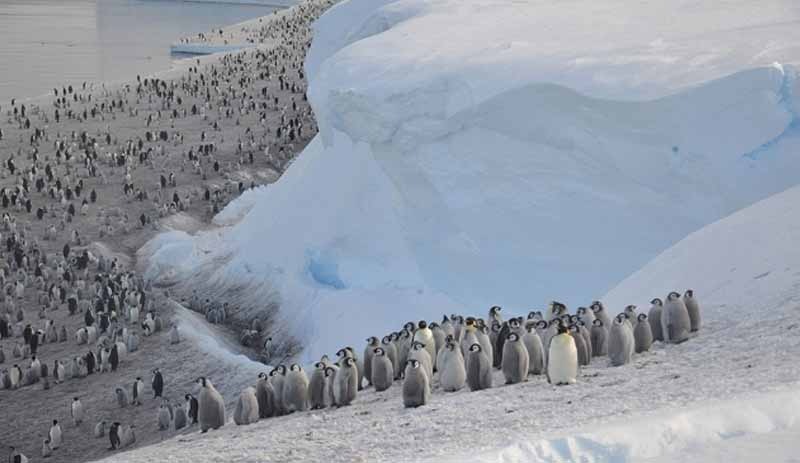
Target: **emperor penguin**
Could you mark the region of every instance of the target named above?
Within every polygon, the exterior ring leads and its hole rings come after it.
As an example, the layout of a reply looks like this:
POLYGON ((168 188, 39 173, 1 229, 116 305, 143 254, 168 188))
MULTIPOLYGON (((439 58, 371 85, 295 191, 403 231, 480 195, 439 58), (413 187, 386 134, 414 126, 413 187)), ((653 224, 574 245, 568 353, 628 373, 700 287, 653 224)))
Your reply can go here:
POLYGON ((590 330, 593 355, 594 357, 606 356, 608 353, 608 331, 601 319, 595 319, 591 331, 590 330))
POLYGON ((502 371, 505 378, 506 384, 516 384, 527 380, 529 368, 529 357, 528 352, 518 333, 511 332, 503 346, 502 367, 502 371))
MULTIPOLYGON (((432 322, 427 326, 432 331, 434 343, 435 351, 437 355, 444 346, 447 334, 441 328, 438 323, 432 322)), ((434 367, 437 367, 435 358, 434 360, 434 367)))
POLYGON ((624 313, 631 329, 637 324, 638 319, 638 315, 636 312, 636 305, 629 305, 624 308, 624 313))
POLYGON ((359 364, 358 358, 357 358, 353 349, 349 347, 341 348, 337 353, 338 359, 337 363, 341 364, 345 358, 353 358, 354 360, 353 367, 356 371, 357 377, 357 389, 359 392, 362 388, 362 384, 360 372, 363 371, 363 365, 359 364))
POLYGON ((358 385, 359 377, 355 359, 351 357, 346 357, 336 372, 334 379, 333 391, 336 405, 340 407, 350 405, 356 397, 358 385))
POLYGON ((326 408, 327 404, 327 377, 325 373, 326 366, 325 362, 319 361, 314 364, 314 370, 309 381, 309 405, 312 410, 316 410, 326 408))
POLYGON ((488 327, 482 324, 478 325, 476 333, 478 341, 484 351, 489 359, 491 365, 494 358, 494 348, 489 337, 488 327))
POLYGON ((275 392, 269 380, 269 375, 263 372, 258 374, 255 388, 256 390, 256 397, 258 402, 259 418, 262 419, 272 417, 275 413, 275 392))
POLYGON ((376 392, 381 392, 391 387, 394 377, 394 371, 392 362, 387 356, 385 350, 381 347, 375 347, 371 360, 371 384, 374 385, 376 392))
POLYGON ((502 346, 509 331, 507 323, 501 324, 495 321, 491 324, 489 336, 491 344, 494 347, 493 352, 493 367, 499 368, 502 362, 502 346))
POLYGON ((611 366, 619 366, 627 364, 631 361, 631 355, 634 349, 634 341, 632 333, 629 327, 624 312, 615 317, 609 332, 608 349, 608 354, 611 366))
POLYGON ((409 359, 405 371, 402 389, 403 401, 405 408, 413 408, 425 405, 430 401, 430 381, 426 371, 422 366, 420 362, 414 359, 409 359))
POLYGON ((121 425, 119 428, 119 436, 122 447, 127 447, 135 443, 136 439, 134 431, 134 425, 121 425))
POLYGON ((492 376, 490 359, 484 351, 479 343, 473 343, 469 348, 466 363, 466 368, 467 372, 466 381, 471 391, 476 391, 486 389, 492 387, 492 376))
POLYGON ((578 356, 578 362, 579 366, 583 366, 588 365, 590 361, 589 352, 584 339, 583 335, 582 335, 578 326, 574 324, 568 326, 570 336, 571 335, 575 343, 578 356))
POLYGON ((592 343, 591 338, 591 334, 589 330, 583 320, 578 319, 577 324, 579 330, 584 339, 585 344, 588 352, 589 363, 594 356, 592 343))
POLYGON ((128 398, 127 394, 123 388, 117 388, 115 390, 117 402, 119 407, 122 408, 126 407, 128 404, 128 398))
POLYGON ((62 430, 58 420, 53 420, 53 424, 50 428, 48 436, 50 441, 50 445, 52 449, 57 449, 61 446, 62 440, 62 430))
POLYGON ((187 416, 185 407, 180 403, 175 406, 174 410, 174 414, 173 425, 175 431, 179 430, 187 426, 187 416))
POLYGON ((178 344, 180 341, 180 335, 179 330, 177 324, 173 324, 169 334, 170 338, 170 344, 178 344))
POLYGON ((651 326, 651 330, 654 341, 664 341, 661 322, 663 303, 660 298, 654 298, 651 302, 651 307, 648 314, 648 320, 651 326))
POLYGON ((332 406, 336 406, 336 397, 335 393, 336 383, 336 374, 339 370, 339 366, 334 363, 332 364, 324 364, 326 365, 324 370, 326 387, 326 403, 332 406))
POLYGON ((661 320, 662 326, 662 332, 666 342, 677 344, 688 340, 691 327, 691 322, 688 311, 678 292, 671 292, 668 296, 663 308, 661 320))
POLYGON ((578 369, 578 354, 574 339, 569 333, 567 327, 561 322, 557 324, 557 333, 551 340, 549 347, 547 370, 549 382, 554 385, 564 385, 573 384, 577 381, 578 369))
POLYGON ((455 327, 452 321, 447 315, 443 315, 442 321, 439 325, 446 337, 448 335, 452 335, 455 339, 455 327))
POLYGON ((412 348, 408 356, 408 360, 413 359, 419 361, 430 379, 433 375, 433 361, 431 358, 426 346, 422 342, 416 341, 412 344, 412 348))
POLYGON ((502 308, 498 306, 494 306, 489 309, 487 321, 490 326, 493 322, 497 322, 500 326, 504 323, 501 314, 502 308))
POLYGON ((396 380, 399 376, 400 365, 398 359, 397 351, 391 336, 384 336, 381 342, 381 347, 384 349, 386 357, 391 361, 393 370, 395 375, 396 380))
POLYGON ((135 405, 141 405, 141 401, 143 396, 144 390, 144 385, 141 377, 137 377, 133 384, 132 393, 132 403, 135 405))
POLYGON ((274 393, 274 416, 281 416, 286 413, 283 401, 283 390, 285 379, 286 369, 285 365, 280 364, 269 373, 269 380, 272 386, 272 389, 274 393))
POLYGON ((163 396, 163 392, 164 384, 163 376, 159 369, 157 368, 153 370, 153 375, 151 383, 154 395, 154 398, 158 398, 163 396))
POLYGON ((544 350, 541 338, 535 330, 533 323, 529 323, 526 327, 526 333, 522 336, 522 341, 528 353, 529 361, 529 374, 539 375, 544 373, 544 350))
MULTIPOLYGON (((460 344, 462 354, 465 358, 469 358, 468 352, 472 345, 479 342, 477 334, 477 328, 475 324, 475 320, 469 316, 466 321, 461 333, 460 344)), ((485 351, 484 354, 488 354, 485 351)))
POLYGON ((109 430, 110 450, 113 450, 121 448, 120 427, 120 422, 115 422, 111 424, 109 430))
POLYGON ((288 413, 296 411, 306 411, 308 408, 308 393, 309 381, 305 372, 297 363, 291 365, 286 375, 283 388, 283 396, 282 398, 284 406, 288 413))
POLYGON ((171 419, 169 410, 163 400, 159 407, 157 414, 158 429, 162 431, 170 429, 171 419))
POLYGON ((580 320, 583 321, 586 326, 592 326, 595 319, 594 311, 589 309, 585 307, 579 307, 577 310, 577 315, 580 320))
POLYGON ((225 425, 225 408, 223 399, 220 393, 214 387, 210 380, 204 377, 199 377, 198 382, 201 386, 198 402, 198 419, 202 433, 206 432, 210 429, 217 429, 225 425))
POLYGON ((653 341, 650 322, 649 323, 647 314, 641 313, 638 317, 637 323, 634 329, 634 334, 635 352, 638 353, 649 351, 653 341))
POLYGON ((78 397, 74 397, 70 407, 71 415, 72 419, 75 426, 79 426, 83 421, 84 411, 83 406, 81 402, 78 397))
POLYGON ((93 434, 95 438, 100 438, 105 436, 106 420, 102 420, 96 424, 94 429, 94 433, 93 434))
POLYGON ((364 362, 363 377, 371 387, 372 384, 372 357, 374 353, 374 349, 378 347, 380 343, 377 337, 373 336, 366 339, 367 344, 364 351, 364 362))
POLYGON ((445 392, 454 392, 462 389, 466 382, 466 373, 464 357, 460 349, 452 338, 448 337, 448 340, 438 356, 437 363, 439 366, 439 381, 442 388, 445 392))
POLYGON ((419 342, 423 344, 425 349, 429 355, 431 361, 430 366, 431 367, 428 373, 432 373, 436 356, 436 349, 435 340, 432 331, 424 320, 418 323, 416 332, 414 332, 413 341, 419 342))
POLYGON ((259 411, 258 402, 255 389, 252 387, 247 387, 240 393, 234 413, 234 422, 238 425, 248 425, 257 422, 259 418, 259 411))
POLYGON ((698 302, 694 297, 694 293, 692 289, 687 289, 683 297, 683 302, 687 309, 690 320, 690 332, 697 332, 701 327, 701 314, 698 302))
POLYGON ((23 374, 21 368, 15 363, 9 371, 9 376, 11 385, 11 389, 16 389, 20 387, 23 379, 23 374))
POLYGON ((56 359, 54 367, 54 375, 56 383, 61 383, 66 379, 66 375, 65 368, 62 362, 56 359))
POLYGON ((602 303, 599 301, 594 301, 590 307, 593 312, 596 319, 600 319, 604 328, 608 330, 611 325, 611 319, 602 303))

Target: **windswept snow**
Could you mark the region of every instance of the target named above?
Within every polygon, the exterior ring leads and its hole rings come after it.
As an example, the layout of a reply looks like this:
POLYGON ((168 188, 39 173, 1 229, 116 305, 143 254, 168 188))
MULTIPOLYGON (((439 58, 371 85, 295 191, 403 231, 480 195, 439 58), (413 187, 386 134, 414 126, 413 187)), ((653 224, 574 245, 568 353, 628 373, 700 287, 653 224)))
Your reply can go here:
MULTIPOLYGON (((565 462, 606 463, 693 461, 740 463, 752 461, 752 455, 769 450, 770 461, 793 461, 794 438, 800 435, 800 335, 800 252, 792 241, 800 233, 800 187, 795 187, 711 224, 674 245, 603 298, 613 314, 627 302, 643 302, 674 289, 695 288, 704 318, 704 329, 681 345, 655 344, 650 352, 636 355, 632 364, 609 368, 605 359, 596 359, 583 370, 576 386, 552 387, 540 376, 520 385, 504 386, 497 372, 493 389, 473 393, 465 391, 447 394, 436 388, 430 404, 417 409, 403 409, 399 382, 383 394, 365 389, 350 407, 292 414, 286 417, 268 419, 247 427, 228 426, 206 435, 193 434, 114 457, 114 462, 181 461, 224 459, 231 462, 268 461, 324 461, 328 462, 379 461, 544 463, 565 462)), ((359 349, 363 346, 351 335, 348 343, 359 349)), ((398 327, 384 324, 381 333, 398 327)))
POLYGON ((259 284, 278 297, 282 327, 306 345, 305 361, 408 319, 439 318, 441 313, 501 305, 522 311, 556 297, 570 305, 585 304, 690 232, 797 183, 800 160, 799 88, 794 66, 800 59, 800 4, 789 0, 711 2, 707 1, 569 1, 346 0, 319 19, 306 65, 310 98, 321 132, 277 183, 230 207, 250 211, 236 223, 195 237, 173 233, 152 246, 153 275, 212 282, 225 295, 225 286, 249 285, 251 315, 265 302, 259 284))

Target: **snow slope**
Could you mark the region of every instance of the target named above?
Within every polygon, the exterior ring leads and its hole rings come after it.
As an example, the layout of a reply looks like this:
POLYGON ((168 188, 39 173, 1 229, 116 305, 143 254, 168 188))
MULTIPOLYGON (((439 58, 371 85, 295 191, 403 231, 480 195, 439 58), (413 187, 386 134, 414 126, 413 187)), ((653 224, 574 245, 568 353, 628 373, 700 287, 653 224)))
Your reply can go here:
POLYGON ((588 302, 690 232, 796 183, 800 145, 798 83, 793 65, 800 60, 800 5, 792 0, 728 1, 722 9, 716 1, 574 1, 350 0, 334 7, 318 21, 306 64, 310 98, 321 132, 278 182, 262 191, 239 223, 195 237, 175 234, 158 240, 170 253, 152 246, 153 278, 165 275, 208 284, 221 297, 235 287, 247 287, 247 314, 257 314, 268 293, 279 298, 282 335, 291 334, 307 346, 305 361, 372 334, 406 319, 439 318, 443 312, 500 305, 525 310, 557 297, 571 305, 588 302), (347 323, 348 330, 326 329, 347 323))
MULTIPOLYGON (((349 408, 298 413, 244 427, 229 426, 207 435, 194 434, 113 457, 114 462, 191 461, 198 458, 236 462, 263 461, 325 461, 329 462, 378 461, 545 463, 565 462, 604 463, 687 461, 742 463, 754 461, 755 456, 777 462, 796 461, 796 439, 800 434, 800 345, 800 251, 794 242, 800 231, 800 187, 795 187, 747 208, 691 234, 614 288, 604 299, 610 309, 664 295, 674 289, 695 288, 704 318, 704 327, 699 334, 681 345, 655 344, 650 352, 636 355, 632 364, 610 368, 602 358, 583 369, 576 386, 552 387, 539 376, 522 385, 503 386, 499 374, 495 378, 495 388, 479 392, 444 393, 436 388, 430 405, 412 410, 402 408, 399 382, 381 395, 366 389, 349 408)), ((359 339, 350 339, 360 349, 359 339)))

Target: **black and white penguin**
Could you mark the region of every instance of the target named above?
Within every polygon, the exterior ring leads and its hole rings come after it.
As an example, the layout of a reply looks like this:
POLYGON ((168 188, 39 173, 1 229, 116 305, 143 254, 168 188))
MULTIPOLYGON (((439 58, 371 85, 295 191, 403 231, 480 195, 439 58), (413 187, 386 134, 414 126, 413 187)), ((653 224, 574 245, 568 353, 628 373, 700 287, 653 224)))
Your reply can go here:
POLYGON ((128 398, 127 394, 123 388, 117 388, 115 390, 117 402, 119 407, 122 408, 126 407, 128 404, 128 398))
POLYGON ((593 312, 596 319, 600 319, 602 322, 602 326, 606 328, 607 330, 610 329, 611 323, 611 319, 602 303, 599 301, 594 301, 590 307, 593 312))
POLYGON ((58 449, 61 445, 63 436, 61 427, 58 420, 53 420, 53 423, 49 430, 48 437, 50 441, 50 445, 52 449, 58 449))
POLYGON ((691 332, 697 332, 701 327, 701 314, 698 302, 694 296, 694 293, 692 289, 688 289, 684 294, 683 299, 684 304, 686 307, 689 315, 690 321, 691 332))
POLYGON ((196 397, 191 394, 186 394, 185 397, 188 416, 190 420, 190 425, 197 424, 198 422, 198 413, 199 403, 196 397))
POLYGON ((257 422, 259 418, 259 406, 255 388, 251 387, 246 387, 240 394, 238 398, 234 414, 234 422, 238 425, 248 425, 257 422))
POLYGON ((430 380, 426 371, 419 361, 413 359, 409 359, 405 368, 404 379, 402 387, 403 403, 406 408, 413 408, 425 405, 429 402, 431 393, 430 390, 430 380))
POLYGON ((573 324, 568 327, 570 335, 572 336, 575 343, 578 356, 578 362, 579 366, 584 366, 589 364, 590 362, 589 350, 586 344, 585 339, 580 331, 578 325, 573 324))
POLYGON ((210 380, 204 377, 200 377, 197 382, 201 385, 201 389, 198 400, 198 419, 202 433, 206 433, 209 429, 217 429, 225 425, 225 408, 223 399, 220 393, 214 387, 210 380))
POLYGON ((256 385, 256 393, 259 409, 259 418, 263 419, 274 416, 276 412, 276 408, 275 401, 276 401, 275 392, 269 380, 268 374, 264 373, 259 373, 256 385))
POLYGON ((567 327, 560 321, 557 325, 557 333, 550 341, 547 367, 548 379, 551 384, 556 385, 564 385, 573 384, 577 381, 578 369, 578 354, 574 339, 569 333, 567 327))
POLYGON ((153 370, 153 375, 152 379, 151 384, 154 394, 154 398, 162 397, 163 393, 164 383, 162 374, 158 368, 153 370))
POLYGON ((489 358, 482 348, 480 344, 476 342, 469 347, 466 362, 466 381, 471 391, 483 390, 492 387, 492 380, 491 363, 489 358))
POLYGON ((141 377, 137 377, 133 383, 132 392, 132 403, 135 405, 141 405, 144 391, 144 385, 141 377))
POLYGON ((595 319, 592 327, 590 331, 593 355, 594 357, 606 356, 608 353, 608 331, 601 319, 595 319))
POLYGON ((429 379, 433 377, 433 361, 427 348, 422 342, 414 341, 408 355, 408 360, 413 359, 420 362, 428 375, 429 379))
POLYGON ((183 404, 177 404, 174 408, 174 415, 173 424, 174 430, 180 430, 188 425, 187 415, 186 410, 183 404))
POLYGON ((439 367, 439 381, 440 385, 445 392, 454 392, 462 389, 466 383, 466 371, 464 358, 460 348, 455 342, 452 335, 447 335, 444 346, 439 353, 437 357, 437 364, 439 367))
POLYGON ((333 389, 334 397, 336 405, 340 407, 350 405, 356 397, 357 393, 359 376, 355 358, 350 357, 346 357, 342 362, 334 377, 333 389))
POLYGON ((74 425, 78 426, 82 423, 84 415, 84 411, 83 406, 81 402, 78 397, 74 397, 71 406, 70 410, 74 425))
POLYGON ((651 307, 648 314, 648 320, 651 326, 651 331, 654 341, 664 341, 664 339, 661 322, 663 303, 660 298, 654 298, 651 302, 651 307))
POLYGON ((169 409, 166 404, 166 402, 162 400, 162 401, 157 412, 157 418, 158 428, 160 431, 169 430, 171 423, 171 415, 169 409))
POLYGON ((372 386, 372 358, 374 354, 374 349, 378 347, 380 343, 377 337, 373 336, 366 339, 367 344, 364 350, 364 359, 363 378, 367 381, 368 385, 372 386))
POLYGON ((376 392, 381 392, 391 387, 395 376, 392 361, 387 357, 386 352, 382 347, 376 347, 371 358, 371 367, 370 365, 371 375, 370 382, 375 388, 376 392))
POLYGON ((635 346, 633 334, 628 322, 624 313, 621 313, 615 317, 609 332, 608 349, 608 354, 611 366, 620 366, 631 362, 635 346))
POLYGON ((120 422, 115 422, 111 424, 109 430, 110 450, 120 449, 121 445, 121 441, 119 433, 120 429, 120 422))
MULTIPOLYGON (((322 409, 327 406, 327 377, 325 373, 326 364, 321 361, 314 364, 315 369, 312 373, 309 383, 309 405, 312 410, 322 409)), ((259 401, 261 404, 261 399, 259 396, 259 401)))

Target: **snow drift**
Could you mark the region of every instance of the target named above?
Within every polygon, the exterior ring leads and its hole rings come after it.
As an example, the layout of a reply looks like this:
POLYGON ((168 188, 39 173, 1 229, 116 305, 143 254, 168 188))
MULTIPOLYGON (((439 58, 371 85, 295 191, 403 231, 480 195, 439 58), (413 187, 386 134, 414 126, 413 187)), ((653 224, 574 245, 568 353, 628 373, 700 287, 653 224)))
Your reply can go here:
POLYGON ((792 0, 732 1, 723 10, 710 1, 531 2, 430 0, 348 0, 332 8, 316 23, 315 39, 306 61, 310 98, 321 132, 279 181, 246 201, 250 211, 237 223, 195 236, 173 232, 148 245, 152 278, 168 277, 210 284, 220 296, 234 287, 247 288, 247 314, 255 314, 268 296, 279 300, 278 329, 305 342, 307 359, 415 318, 436 318, 449 311, 482 311, 494 303, 526 310, 556 297, 572 305, 593 299, 673 243, 702 226, 797 183, 800 100, 794 64, 800 56, 800 9, 792 0))

